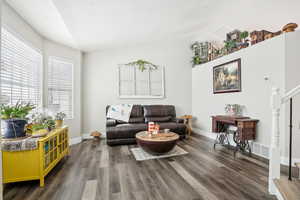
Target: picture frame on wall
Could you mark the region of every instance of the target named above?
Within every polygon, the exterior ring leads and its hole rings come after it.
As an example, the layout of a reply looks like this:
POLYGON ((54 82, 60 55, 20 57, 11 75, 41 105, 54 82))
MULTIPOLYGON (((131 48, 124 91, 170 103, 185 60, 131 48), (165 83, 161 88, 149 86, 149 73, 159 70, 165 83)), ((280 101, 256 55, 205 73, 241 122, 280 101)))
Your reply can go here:
POLYGON ((237 92, 241 92, 241 60, 240 58, 222 64, 217 66, 213 67, 213 92, 214 94, 225 93, 237 92))

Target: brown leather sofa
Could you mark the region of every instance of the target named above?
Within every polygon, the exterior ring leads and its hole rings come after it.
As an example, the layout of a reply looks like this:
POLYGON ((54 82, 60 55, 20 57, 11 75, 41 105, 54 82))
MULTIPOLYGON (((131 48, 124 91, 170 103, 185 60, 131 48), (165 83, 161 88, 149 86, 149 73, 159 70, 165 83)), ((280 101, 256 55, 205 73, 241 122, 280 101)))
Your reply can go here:
MULTIPOLYGON (((176 113, 174 105, 134 105, 132 109, 131 115, 128 123, 123 121, 116 120, 108 118, 106 124, 107 144, 111 145, 124 144, 132 144, 136 143, 135 134, 141 131, 147 130, 148 122, 154 122, 159 124, 161 130, 166 129, 170 129, 170 131, 174 132, 180 135, 180 138, 185 138, 186 132, 187 131, 182 119, 176 119, 176 113)), ((105 109, 108 110, 109 106, 105 109)))

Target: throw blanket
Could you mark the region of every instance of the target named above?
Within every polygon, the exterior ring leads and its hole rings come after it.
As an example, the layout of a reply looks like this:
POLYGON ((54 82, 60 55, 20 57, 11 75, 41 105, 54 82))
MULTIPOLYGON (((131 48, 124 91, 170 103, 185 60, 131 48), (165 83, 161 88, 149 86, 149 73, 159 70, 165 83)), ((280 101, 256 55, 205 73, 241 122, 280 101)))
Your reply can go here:
POLYGON ((37 149, 38 147, 38 142, 39 138, 27 138, 23 139, 13 140, 8 140, 2 139, 1 145, 2 151, 9 151, 11 152, 16 151, 33 150, 37 149))
POLYGON ((107 114, 107 118, 110 118, 127 122, 129 122, 130 116, 132 109, 133 105, 131 104, 121 104, 117 105, 111 105, 108 110, 107 114))

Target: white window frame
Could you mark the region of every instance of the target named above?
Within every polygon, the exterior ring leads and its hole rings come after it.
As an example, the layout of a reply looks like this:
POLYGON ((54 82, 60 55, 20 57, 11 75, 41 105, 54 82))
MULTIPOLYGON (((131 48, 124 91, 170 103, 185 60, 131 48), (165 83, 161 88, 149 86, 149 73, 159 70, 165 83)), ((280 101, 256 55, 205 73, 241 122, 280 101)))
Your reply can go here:
MULTIPOLYGON (((41 79, 39 89, 40 87, 40 99, 39 103, 36 108, 38 111, 38 109, 42 109, 44 106, 44 84, 44 55, 43 50, 38 48, 30 42, 23 37, 22 35, 10 28, 11 27, 5 24, 2 24, 0 33, 2 34, 2 29, 4 29, 7 31, 22 42, 37 52, 41 55, 41 66, 40 73, 41 79)), ((3 104, 10 103, 3 99, 2 94, 1 93, 0 96, 0 103, 3 104), (3 101, 5 102, 2 102, 3 101)), ((1 39, 2 40, 4 38, 0 37, 1 39)), ((3 52, 1 52, 1 57, 3 52)), ((0 44, 2 45, 2 41, 1 42, 0 44)))
MULTIPOLYGON (((161 70, 161 81, 162 79, 161 86, 161 95, 158 96, 154 95, 122 95, 121 92, 121 68, 125 66, 123 65, 119 65, 118 68, 118 95, 120 99, 163 99, 165 96, 165 86, 164 71, 164 67, 159 66, 159 67, 161 70)), ((151 81, 150 76, 151 71, 147 69, 146 69, 147 71, 142 72, 145 73, 149 73, 148 78, 148 82, 150 86, 151 81)), ((136 70, 135 72, 135 79, 133 80, 134 84, 134 89, 136 92, 136 70)), ((149 94, 151 90, 149 85, 149 92, 149 94)), ((137 70, 139 69, 135 69, 137 70)))
POLYGON ((71 72, 72 78, 72 106, 71 117, 69 116, 66 117, 65 120, 73 120, 75 115, 75 105, 74 88, 74 74, 75 66, 74 62, 70 59, 58 56, 48 56, 47 63, 46 75, 47 77, 45 81, 45 89, 47 96, 45 104, 46 104, 47 109, 49 109, 49 92, 48 88, 49 80, 49 76, 48 71, 50 66, 49 64, 51 59, 55 59, 61 62, 64 62, 68 64, 72 64, 72 74, 71 72))

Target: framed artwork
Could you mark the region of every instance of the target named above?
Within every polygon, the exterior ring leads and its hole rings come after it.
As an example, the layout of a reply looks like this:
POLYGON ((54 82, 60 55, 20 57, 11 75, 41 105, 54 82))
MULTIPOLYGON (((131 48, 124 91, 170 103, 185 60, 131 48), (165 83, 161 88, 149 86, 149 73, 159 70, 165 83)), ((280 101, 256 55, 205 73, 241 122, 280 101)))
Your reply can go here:
POLYGON ((237 59, 214 67, 213 68, 213 93, 216 94, 221 93, 240 92, 241 90, 241 59, 237 59))

